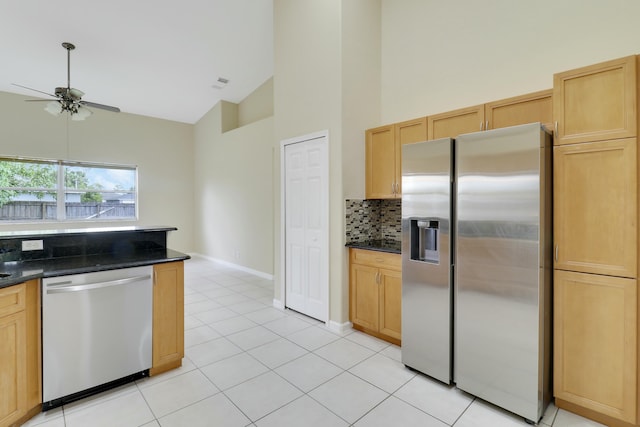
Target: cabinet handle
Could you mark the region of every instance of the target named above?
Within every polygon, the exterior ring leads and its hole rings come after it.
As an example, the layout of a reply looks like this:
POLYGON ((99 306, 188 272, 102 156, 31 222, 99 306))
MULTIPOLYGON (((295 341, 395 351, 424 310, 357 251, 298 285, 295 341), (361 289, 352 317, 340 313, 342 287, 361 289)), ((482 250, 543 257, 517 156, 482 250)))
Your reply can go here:
POLYGON ((391 193, 394 194, 395 194, 395 183, 391 183, 391 193))
POLYGON ((380 282, 380 272, 377 272, 376 275, 376 284, 378 284, 379 286, 380 282))
POLYGON ((558 262, 558 258, 559 248, 557 244, 555 247, 555 261, 558 262))
POLYGON ((480 131, 484 130, 483 129, 483 123, 481 120, 480 125, 480 131))
POLYGON ((485 123, 485 130, 489 130, 489 124, 488 119, 485 123))
POLYGON ((556 120, 554 126, 555 135, 556 139, 558 136, 558 123, 556 120))

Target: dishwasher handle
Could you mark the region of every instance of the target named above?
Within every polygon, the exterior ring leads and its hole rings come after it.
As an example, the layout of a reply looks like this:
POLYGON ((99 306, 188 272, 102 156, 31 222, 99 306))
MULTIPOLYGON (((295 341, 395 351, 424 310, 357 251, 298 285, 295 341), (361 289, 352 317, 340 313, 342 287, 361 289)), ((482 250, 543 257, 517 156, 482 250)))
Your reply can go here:
POLYGON ((47 294, 74 292, 105 288, 115 286, 124 285, 145 280, 151 279, 151 275, 145 275, 141 276, 137 276, 108 281, 74 285, 69 281, 47 284, 47 294))

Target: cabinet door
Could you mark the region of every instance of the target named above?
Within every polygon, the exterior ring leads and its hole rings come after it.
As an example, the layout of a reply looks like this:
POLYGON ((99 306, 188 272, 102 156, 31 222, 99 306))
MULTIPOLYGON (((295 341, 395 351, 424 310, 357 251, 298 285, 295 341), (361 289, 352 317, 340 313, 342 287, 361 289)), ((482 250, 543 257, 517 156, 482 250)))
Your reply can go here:
POLYGON ((554 393, 555 397, 630 423, 636 423, 637 388, 637 299, 636 280, 562 271, 556 271, 554 279, 554 393))
POLYGON ((554 147, 554 216, 555 268, 564 270, 636 278, 637 270, 637 206, 636 137, 618 140, 558 146, 554 147))
POLYGON ((0 425, 9 425, 23 416, 26 412, 26 394, 27 373, 26 360, 27 356, 26 347, 26 316, 24 310, 0 318, 0 364, 0 404, 0 425))
POLYGON ((401 339, 401 310, 402 284, 400 271, 387 270, 381 269, 379 278, 380 282, 380 297, 379 332, 399 340, 401 339))
POLYGON ((427 117, 415 119, 394 124, 395 139, 396 147, 396 159, 395 163, 396 173, 395 179, 396 185, 396 198, 401 198, 401 192, 402 172, 401 159, 402 155, 401 148, 402 145, 412 143, 419 142, 427 140, 427 117))
POLYGON ((455 137, 462 134, 480 131, 484 129, 484 104, 476 106, 443 113, 428 117, 428 139, 430 140, 448 137, 455 137))
POLYGON ((506 99, 500 100, 485 104, 486 129, 494 129, 524 124, 539 122, 551 131, 553 129, 552 124, 553 119, 552 114, 552 93, 554 92, 551 89, 506 99))
POLYGON ((174 262, 170 263, 158 264, 154 266, 153 307, 153 321, 152 368, 149 373, 153 375, 180 366, 184 353, 184 269, 183 262, 174 262))
POLYGON ((379 327, 379 300, 378 269, 374 267, 357 264, 351 264, 350 271, 350 319, 353 324, 377 332, 379 327))
POLYGON ((425 141, 427 140, 427 117, 423 117, 416 119, 402 122, 394 124, 395 138, 396 142, 400 145, 425 141))
POLYGON ((366 131, 366 198, 373 199, 378 199, 395 198, 396 170, 396 162, 397 150, 394 140, 394 132, 393 125, 389 125, 372 129, 366 131))
POLYGON ((637 105, 636 80, 636 56, 630 56, 623 58, 560 73, 554 75, 553 112, 557 126, 554 144, 558 145, 572 143, 631 137, 636 136, 637 105))

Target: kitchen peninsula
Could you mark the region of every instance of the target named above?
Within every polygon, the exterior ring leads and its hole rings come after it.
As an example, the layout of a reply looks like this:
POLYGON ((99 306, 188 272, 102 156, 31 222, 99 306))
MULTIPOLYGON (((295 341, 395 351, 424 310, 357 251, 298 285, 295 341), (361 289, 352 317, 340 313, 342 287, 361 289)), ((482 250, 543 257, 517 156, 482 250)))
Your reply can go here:
MULTIPOLYGON (((9 344, 0 349, 0 427, 19 425, 37 413, 98 391, 105 384, 114 385, 119 381, 131 380, 136 376, 153 375, 181 366, 184 350, 184 261, 190 256, 167 248, 167 232, 178 230, 174 227, 111 227, 105 228, 8 232, 0 232, 0 337, 9 344), (77 354, 94 354, 96 349, 91 346, 104 344, 108 337, 102 330, 108 328, 114 331, 113 341, 121 342, 118 331, 129 336, 133 323, 138 324, 139 335, 125 350, 113 345, 101 361, 108 363, 113 359, 129 359, 116 354, 145 354, 141 367, 120 374, 109 367, 96 369, 96 362, 87 362, 83 356, 72 362, 92 369, 82 371, 79 384, 92 380, 91 386, 84 386, 43 405, 43 392, 56 381, 47 380, 47 362, 56 358, 46 356, 48 347, 54 348, 55 330, 47 331, 54 321, 52 301, 63 301, 70 305, 60 305, 66 335, 75 341, 77 354), (91 300, 91 305, 79 306, 77 302, 91 300), (47 280, 53 288, 43 292, 47 280), (106 321, 102 314, 110 314, 112 320, 106 321), (90 338, 101 335, 100 341, 90 338)), ((66 375, 64 383, 71 382, 66 375)))

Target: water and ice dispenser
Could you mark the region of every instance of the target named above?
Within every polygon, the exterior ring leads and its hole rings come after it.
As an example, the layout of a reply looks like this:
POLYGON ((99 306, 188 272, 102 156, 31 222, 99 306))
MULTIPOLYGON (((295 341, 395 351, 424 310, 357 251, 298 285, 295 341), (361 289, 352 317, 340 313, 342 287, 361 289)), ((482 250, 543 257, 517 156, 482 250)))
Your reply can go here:
POLYGON ((414 260, 433 263, 439 263, 440 259, 439 228, 439 221, 427 219, 411 219, 411 259, 414 260))

